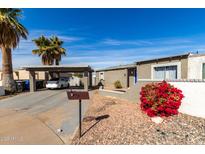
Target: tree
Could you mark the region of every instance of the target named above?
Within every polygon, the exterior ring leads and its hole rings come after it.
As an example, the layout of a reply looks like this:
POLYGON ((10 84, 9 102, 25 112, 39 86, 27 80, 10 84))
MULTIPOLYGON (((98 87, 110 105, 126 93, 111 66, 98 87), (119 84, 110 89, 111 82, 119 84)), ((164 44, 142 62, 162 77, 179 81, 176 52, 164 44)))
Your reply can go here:
POLYGON ((12 49, 15 49, 19 43, 21 38, 26 39, 27 39, 28 32, 26 28, 19 22, 19 20, 22 16, 22 10, 20 9, 4 8, 0 8, 0 46, 2 53, 2 65, 3 81, 2 83, 4 87, 6 92, 10 92, 12 93, 16 91, 16 86, 13 76, 12 57, 12 49))
POLYGON ((45 65, 53 65, 55 61, 55 64, 58 65, 61 60, 62 55, 66 55, 65 52, 66 50, 63 48, 62 47, 63 41, 58 38, 59 37, 54 36, 49 39, 44 36, 42 36, 37 39, 35 39, 33 40, 36 45, 39 48, 31 51, 33 52, 31 53, 41 56, 42 60, 42 64, 45 65))
POLYGON ((62 55, 66 56, 64 55, 66 55, 65 51, 66 53, 66 49, 62 47, 63 41, 58 38, 57 36, 54 36, 50 38, 51 42, 51 44, 53 47, 53 52, 55 61, 55 65, 59 65, 59 63, 61 60, 62 55))
POLYGON ((54 61, 53 51, 53 47, 51 45, 51 41, 44 36, 43 35, 37 39, 34 39, 33 41, 36 45, 39 48, 37 49, 32 50, 33 55, 34 54, 38 54, 36 55, 41 56, 42 64, 45 65, 53 65, 54 61))

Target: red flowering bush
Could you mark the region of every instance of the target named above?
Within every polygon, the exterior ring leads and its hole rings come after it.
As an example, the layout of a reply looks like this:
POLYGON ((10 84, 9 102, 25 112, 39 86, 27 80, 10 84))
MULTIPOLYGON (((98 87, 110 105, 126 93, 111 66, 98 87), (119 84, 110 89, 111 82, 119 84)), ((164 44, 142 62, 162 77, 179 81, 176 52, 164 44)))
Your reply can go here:
POLYGON ((168 117, 169 116, 178 114, 178 108, 180 107, 182 98, 184 97, 181 90, 178 89, 168 83, 164 81, 163 82, 157 83, 148 84, 143 87, 142 88, 140 93, 141 97, 140 96, 141 104, 141 108, 147 115, 151 117, 158 116, 162 117, 164 116, 168 117))

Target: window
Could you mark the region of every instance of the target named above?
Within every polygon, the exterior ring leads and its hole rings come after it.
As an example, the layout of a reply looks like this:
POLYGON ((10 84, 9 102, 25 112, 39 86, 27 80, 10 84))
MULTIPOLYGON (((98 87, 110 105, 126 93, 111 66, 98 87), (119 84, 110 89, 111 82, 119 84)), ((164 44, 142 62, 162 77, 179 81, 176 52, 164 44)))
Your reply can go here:
POLYGON ((205 63, 203 63, 202 70, 202 79, 205 79, 205 63))
POLYGON ((65 79, 63 78, 61 78, 61 81, 65 81, 65 79))
POLYGON ((154 79, 177 79, 177 66, 175 65, 173 66, 166 66, 158 67, 154 67, 154 79))

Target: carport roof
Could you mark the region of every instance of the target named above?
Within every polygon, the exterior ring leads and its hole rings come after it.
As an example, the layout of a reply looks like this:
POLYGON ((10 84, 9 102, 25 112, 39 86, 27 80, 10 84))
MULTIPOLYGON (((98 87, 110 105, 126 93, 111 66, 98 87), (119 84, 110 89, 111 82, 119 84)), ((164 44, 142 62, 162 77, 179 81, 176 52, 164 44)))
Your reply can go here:
POLYGON ((21 69, 24 69, 28 71, 49 71, 53 72, 51 71, 64 72, 83 72, 87 71, 91 72, 94 70, 88 65, 44 65, 46 66, 40 65, 35 65, 33 66, 22 66, 21 69))

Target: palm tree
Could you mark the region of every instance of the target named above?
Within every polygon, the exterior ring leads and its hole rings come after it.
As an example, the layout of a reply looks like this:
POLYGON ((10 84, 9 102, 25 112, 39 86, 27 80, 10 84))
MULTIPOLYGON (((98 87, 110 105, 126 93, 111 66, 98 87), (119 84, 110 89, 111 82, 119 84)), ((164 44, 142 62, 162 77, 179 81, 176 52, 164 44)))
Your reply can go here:
POLYGON ((66 53, 66 49, 62 47, 63 41, 58 38, 57 36, 54 36, 50 38, 51 42, 51 46, 53 46, 53 52, 55 61, 55 65, 59 65, 59 63, 61 60, 62 55, 64 55, 65 57, 66 53))
POLYGON ((22 16, 22 10, 20 9, 4 8, 0 8, 0 46, 2 53, 2 68, 3 78, 3 82, 2 82, 6 92, 12 92, 12 93, 16 91, 16 87, 15 82, 13 78, 12 56, 12 52, 11 54, 12 49, 15 49, 19 43, 21 38, 26 39, 27 39, 28 32, 26 28, 19 22, 19 18, 23 17, 22 16))
POLYGON ((31 53, 41 56, 43 66, 44 65, 53 65, 55 61, 55 64, 58 65, 61 60, 62 55, 66 55, 65 52, 66 50, 63 48, 62 47, 63 41, 58 38, 59 37, 54 36, 49 39, 44 36, 42 36, 37 39, 35 39, 33 40, 36 45, 39 48, 31 51, 33 52, 31 53))
POLYGON ((37 39, 34 39, 33 41, 36 45, 39 48, 37 49, 32 50, 33 55, 34 54, 38 54, 36 55, 41 56, 42 64, 45 65, 53 65, 54 61, 53 51, 53 47, 51 47, 51 41, 44 36, 43 35, 37 39))

